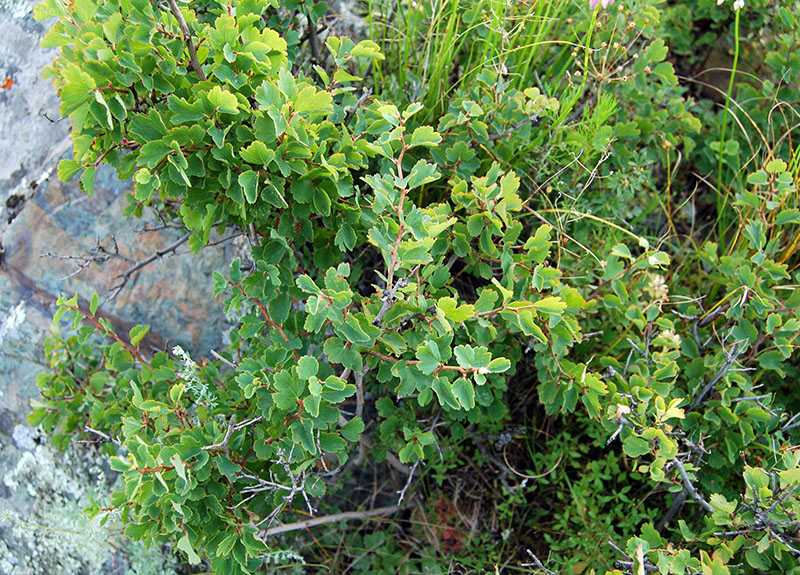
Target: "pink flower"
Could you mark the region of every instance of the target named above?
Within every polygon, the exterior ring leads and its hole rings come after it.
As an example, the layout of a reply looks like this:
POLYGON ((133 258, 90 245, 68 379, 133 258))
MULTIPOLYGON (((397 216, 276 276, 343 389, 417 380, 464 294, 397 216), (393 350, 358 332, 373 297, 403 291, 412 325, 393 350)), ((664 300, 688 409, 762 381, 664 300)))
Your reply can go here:
POLYGON ((613 0, 590 0, 590 7, 593 9, 597 7, 599 3, 600 4, 602 5, 603 9, 605 9, 611 4, 615 1, 613 0))

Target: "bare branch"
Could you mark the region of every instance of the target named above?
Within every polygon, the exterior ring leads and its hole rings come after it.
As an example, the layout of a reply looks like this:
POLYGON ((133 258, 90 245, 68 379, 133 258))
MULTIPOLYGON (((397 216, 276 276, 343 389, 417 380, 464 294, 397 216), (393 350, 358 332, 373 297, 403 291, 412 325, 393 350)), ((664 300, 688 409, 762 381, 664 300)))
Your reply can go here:
POLYGON ((320 525, 337 522, 353 520, 365 519, 390 515, 396 512, 400 509, 400 505, 392 505, 378 508, 367 511, 354 511, 314 518, 294 523, 281 525, 269 528, 265 530, 260 534, 262 539, 275 535, 303 529, 308 529, 320 525))
POLYGON ((407 277, 398 279, 394 286, 389 289, 384 290, 381 298, 382 306, 378 313, 372 322, 372 325, 381 326, 384 317, 391 309, 396 301, 395 296, 398 290, 408 286, 408 278, 412 276, 420 266, 418 265, 409 273, 407 277))
POLYGON ((692 411, 702 404, 705 397, 725 375, 741 354, 745 347, 743 344, 742 346, 734 350, 731 354, 727 356, 726 360, 714 378, 707 384, 703 388, 687 411, 692 411))
POLYGON ((526 549, 527 554, 531 557, 532 563, 527 563, 520 565, 523 567, 537 567, 540 571, 546 575, 557 575, 557 572, 545 568, 543 564, 539 559, 530 549, 526 549))
POLYGON ((104 439, 105 441, 110 442, 119 447, 121 447, 121 443, 114 438, 106 434, 87 425, 84 428, 85 430, 94 434, 104 439))
POLYGON ((211 351, 210 349, 210 354, 215 358, 221 361, 227 365, 235 370, 236 368, 237 370, 237 365, 228 360, 219 354, 219 353, 212 349, 211 351))
POLYGON ((262 415, 254 418, 242 421, 236 424, 232 423, 229 425, 223 440, 215 444, 202 447, 202 451, 208 451, 220 449, 224 449, 227 453, 228 444, 233 432, 253 424, 257 423, 263 419, 262 415))
POLYGON ((187 24, 177 4, 176 0, 168 0, 170 10, 178 22, 179 25, 190 56, 191 66, 201 81, 206 81, 207 78, 200 65, 192 38, 187 24))
POLYGON ((113 300, 122 290, 127 284, 131 277, 140 270, 156 260, 174 251, 188 240, 195 231, 189 231, 180 238, 165 248, 158 250, 150 256, 136 263, 126 270, 115 277, 121 279, 120 283, 111 288, 112 294, 109 296, 108 301, 113 300))
POLYGON ((404 486, 401 490, 397 492, 399 496, 397 506, 401 505, 411 484, 415 470, 416 470, 421 460, 417 460, 411 468, 408 474, 408 477, 404 486))
POLYGON ((343 122, 344 126, 348 125, 350 121, 357 111, 367 100, 371 96, 372 92, 372 88, 367 88, 363 92, 354 106, 349 109, 347 113, 343 122))
POLYGON ((686 490, 706 511, 711 512, 715 511, 713 508, 696 489, 689 478, 684 466, 682 462, 676 458, 673 458, 673 462, 678 469, 684 484, 686 490))

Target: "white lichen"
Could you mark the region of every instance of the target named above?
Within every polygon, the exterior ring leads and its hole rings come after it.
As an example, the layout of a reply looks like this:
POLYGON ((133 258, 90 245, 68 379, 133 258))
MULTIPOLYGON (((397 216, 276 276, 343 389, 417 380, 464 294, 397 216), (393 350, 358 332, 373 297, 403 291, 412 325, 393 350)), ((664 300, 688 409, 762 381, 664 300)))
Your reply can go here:
POLYGON ((24 324, 26 316, 25 306, 26 302, 22 300, 8 312, 8 314, 0 323, 0 345, 4 342, 7 337, 16 338, 19 334, 19 328, 24 324))
POLYGON ((76 573, 105 573, 109 564, 120 567, 116 572, 128 575, 175 575, 175 557, 124 539, 119 513, 110 515, 103 524, 103 514, 91 518, 82 511, 93 501, 104 501, 112 489, 103 470, 105 456, 78 446, 71 446, 64 452, 56 451, 43 437, 36 435, 39 442, 33 450, 23 452, 13 468, 1 480, 20 499, 33 501, 32 509, 24 514, 18 511, 6 511, 0 519, 5 530, 0 545, 0 573, 7 575, 72 575, 76 573))

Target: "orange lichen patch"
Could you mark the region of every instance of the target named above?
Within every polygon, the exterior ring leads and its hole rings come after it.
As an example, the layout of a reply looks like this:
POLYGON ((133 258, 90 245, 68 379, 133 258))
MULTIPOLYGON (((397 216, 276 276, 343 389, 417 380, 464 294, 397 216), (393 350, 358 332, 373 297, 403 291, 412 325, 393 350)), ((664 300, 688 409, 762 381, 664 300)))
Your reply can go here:
POLYGON ((0 89, 4 89, 8 90, 9 89, 13 86, 14 82, 13 78, 9 77, 6 77, 0 84, 0 89))

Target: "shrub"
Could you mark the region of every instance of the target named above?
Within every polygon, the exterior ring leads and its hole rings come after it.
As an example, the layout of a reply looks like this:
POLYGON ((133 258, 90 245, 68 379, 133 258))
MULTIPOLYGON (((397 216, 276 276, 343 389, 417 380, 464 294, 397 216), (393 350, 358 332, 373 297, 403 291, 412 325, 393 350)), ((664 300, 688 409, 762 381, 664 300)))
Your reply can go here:
MULTIPOLYGON (((661 161, 660 150, 693 148, 700 121, 689 113, 663 40, 650 40, 617 73, 626 78, 615 92, 602 72, 589 83, 587 66, 599 57, 592 43, 614 51, 613 32, 628 17, 623 46, 655 32, 658 13, 649 2, 636 3, 635 12, 573 10, 586 42, 583 80, 532 87, 484 65, 448 89, 433 85, 422 103, 404 100, 376 41, 327 36, 321 46, 315 22, 326 10, 310 3, 245 0, 229 4, 91 0, 44 0, 36 16, 61 18, 44 41, 61 52, 49 69, 73 126, 74 156, 58 164, 61 179, 80 175, 82 188, 91 196, 95 168, 104 161, 135 182, 127 214, 139 217, 149 208, 187 229, 194 253, 229 228, 248 234, 253 245, 247 261, 233 260, 227 275, 214 274, 215 294, 242 317, 228 347, 211 360, 195 360, 185 351, 143 349, 144 325, 120 335, 98 313, 99 299, 60 298, 56 321, 71 320, 72 331, 45 343, 52 370, 39 376, 43 399, 30 416, 63 448, 74 434, 99 434, 125 486, 91 514, 121 510, 128 537, 150 541, 173 541, 192 564, 207 559, 215 573, 251 573, 263 567, 269 537, 310 523, 280 524, 298 505, 314 516, 328 490, 360 464, 367 449, 408 476, 393 505, 314 518, 312 524, 387 514, 401 508, 417 470, 428 465, 439 481, 460 464, 451 447, 501 428, 516 400, 507 387, 521 374, 535 373, 538 400, 548 414, 584 412, 580 420, 597 449, 599 435, 622 446, 588 468, 602 475, 625 462, 630 483, 647 476, 672 509, 628 541, 618 566, 630 572, 725 573, 745 562, 754 569, 796 570, 800 462, 791 442, 797 427, 776 402, 797 370, 792 360, 800 320, 796 272, 797 172, 772 149, 735 195, 736 234, 703 243, 675 263, 664 246, 590 212, 606 196, 570 198, 569 208, 550 207, 516 174, 536 153, 555 176, 577 149, 599 167, 608 160, 625 175, 606 174, 617 199, 610 215, 629 212, 651 165, 661 161), (678 530, 665 530, 686 500, 693 500, 705 513, 681 518, 678 530), (296 26, 301 13, 312 56, 303 58, 296 26), (374 70, 384 83, 378 100, 365 86, 374 70)), ((624 493, 594 498, 589 517, 631 501, 624 493)), ((394 547, 383 535, 356 535, 352 545, 394 547)), ((525 504, 525 491, 509 490, 506 511, 525 504)), ((554 70, 565 70, 565 50, 553 51, 554 70)), ((634 207, 640 216, 660 203, 654 199, 634 207)), ((475 49, 484 54, 492 42, 480 36, 475 49)), ((574 183, 587 174, 574 170, 563 178, 574 183)), ((577 490, 591 490, 593 481, 577 480, 577 490)), ((659 516, 650 508, 629 521, 659 516)))

